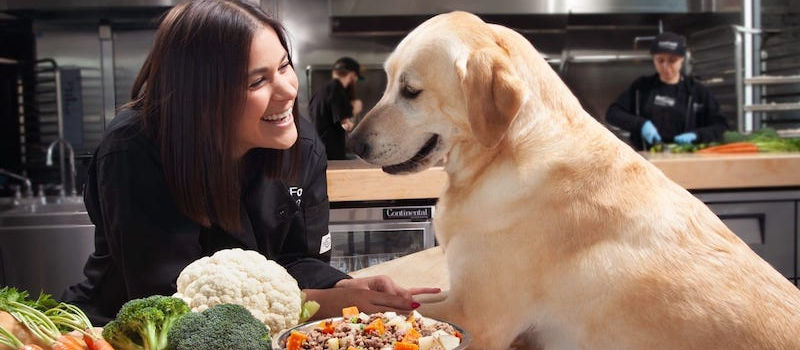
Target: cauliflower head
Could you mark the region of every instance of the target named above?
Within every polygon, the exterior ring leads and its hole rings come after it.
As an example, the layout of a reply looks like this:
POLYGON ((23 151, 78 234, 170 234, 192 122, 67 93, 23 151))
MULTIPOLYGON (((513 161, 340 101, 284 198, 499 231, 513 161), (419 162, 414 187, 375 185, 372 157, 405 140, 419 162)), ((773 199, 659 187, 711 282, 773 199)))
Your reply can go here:
POLYGON ((193 311, 200 312, 216 305, 230 303, 242 305, 269 328, 272 335, 298 324, 302 302, 301 292, 295 279, 280 265, 257 252, 237 248, 218 251, 210 257, 204 257, 189 264, 180 274, 177 280, 177 292, 174 296, 183 299, 193 311))

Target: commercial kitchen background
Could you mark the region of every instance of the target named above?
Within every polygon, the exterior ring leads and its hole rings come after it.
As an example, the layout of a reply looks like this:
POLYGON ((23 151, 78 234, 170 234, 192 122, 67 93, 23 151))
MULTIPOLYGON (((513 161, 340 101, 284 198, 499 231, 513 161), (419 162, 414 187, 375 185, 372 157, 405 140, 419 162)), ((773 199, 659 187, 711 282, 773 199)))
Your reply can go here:
MULTIPOLYGON (((800 0, 431 0, 254 0, 286 25, 300 86, 299 102, 303 116, 312 91, 330 78, 329 64, 344 55, 355 57, 367 68, 366 78, 357 89, 368 111, 378 100, 387 82, 381 64, 405 34, 432 15, 457 9, 479 13, 486 21, 509 26, 526 36, 547 59, 592 116, 603 122, 606 108, 637 76, 654 73, 648 50, 651 38, 661 31, 674 31, 687 36, 690 55, 685 68, 710 86, 732 127, 745 132, 768 126, 788 133, 800 127, 800 0)), ((24 199, 27 189, 9 175, 0 187, 0 235, 0 286, 21 277, 23 264, 42 271, 35 263, 10 263, 9 255, 42 257, 39 248, 67 260, 65 250, 74 248, 71 264, 79 269, 92 246, 91 224, 85 214, 73 213, 83 207, 79 199, 58 200, 59 191, 79 193, 85 180, 86 166, 116 108, 128 101, 131 86, 152 43, 158 17, 178 0, 0 0, 0 168, 31 179, 35 196, 42 192, 48 201, 60 201, 62 208, 39 206, 39 213, 51 210, 59 214, 46 217, 48 229, 41 229, 41 217, 4 215, 17 191, 24 199), (72 186, 68 152, 59 147, 50 147, 54 165, 46 165, 48 147, 61 137, 74 149, 77 180, 72 186), (64 235, 67 226, 80 235, 64 235), (62 206, 73 206, 65 215, 62 206)), ((796 236, 800 196, 796 187, 788 191, 748 193, 746 199, 721 193, 698 193, 727 215, 729 226, 737 225, 741 237, 753 231, 752 241, 762 246, 771 263, 793 280, 796 275, 796 236), (782 239, 763 239, 774 231, 782 239), (735 197, 739 204, 727 203, 735 197)), ((431 222, 435 197, 413 201, 389 201, 385 203, 333 203, 332 228, 351 233, 344 238, 345 254, 356 255, 353 245, 370 236, 353 237, 352 231, 390 230, 415 232, 404 238, 372 238, 391 249, 400 245, 403 249, 382 253, 392 257, 433 245, 431 222), (410 207, 414 209, 393 230, 369 225, 385 223, 388 213, 383 207, 410 207), (378 211, 347 211, 353 207, 379 207, 378 211)), ((46 286, 51 292, 75 277, 66 272, 63 281, 39 274, 27 285, 46 286)), ((337 266, 350 271, 382 260, 336 261, 337 266)))

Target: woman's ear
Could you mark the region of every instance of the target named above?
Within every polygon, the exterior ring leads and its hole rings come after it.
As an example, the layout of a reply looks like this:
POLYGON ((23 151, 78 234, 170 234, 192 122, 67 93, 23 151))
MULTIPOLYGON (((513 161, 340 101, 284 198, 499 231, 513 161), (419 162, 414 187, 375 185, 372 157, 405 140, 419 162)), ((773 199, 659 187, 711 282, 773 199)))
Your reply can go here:
POLYGON ((516 76, 516 72, 506 51, 497 45, 492 47, 476 50, 470 54, 462 80, 462 90, 467 102, 468 119, 473 133, 480 143, 489 148, 495 147, 503 138, 508 128, 519 112, 524 96, 524 82, 516 76))

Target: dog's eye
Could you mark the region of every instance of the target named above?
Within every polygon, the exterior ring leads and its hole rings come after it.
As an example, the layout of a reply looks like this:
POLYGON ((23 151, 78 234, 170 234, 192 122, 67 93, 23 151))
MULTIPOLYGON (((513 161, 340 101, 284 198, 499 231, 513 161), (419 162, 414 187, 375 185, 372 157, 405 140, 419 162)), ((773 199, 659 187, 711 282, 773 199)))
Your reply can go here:
POLYGON ((401 95, 406 98, 412 99, 417 97, 422 91, 421 89, 416 89, 408 85, 405 85, 401 90, 401 95))

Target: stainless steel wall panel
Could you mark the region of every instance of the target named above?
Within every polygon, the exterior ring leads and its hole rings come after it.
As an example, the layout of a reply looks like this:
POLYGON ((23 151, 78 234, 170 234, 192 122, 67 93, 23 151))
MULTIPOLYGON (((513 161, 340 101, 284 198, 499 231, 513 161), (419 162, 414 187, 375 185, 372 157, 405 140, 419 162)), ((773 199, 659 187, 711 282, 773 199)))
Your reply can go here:
POLYGON ((114 30, 113 35, 114 65, 114 80, 115 107, 119 107, 131 100, 131 88, 138 73, 141 68, 152 45, 155 33, 155 29, 141 30, 126 30, 114 30))
POLYGON ((471 0, 443 0, 437 1, 419 0, 405 1, 383 0, 329 0, 330 11, 332 16, 370 16, 393 15, 427 15, 457 10, 462 10, 484 14, 557 14, 580 13, 673 13, 738 11, 741 5, 739 1, 686 0, 541 0, 537 1, 525 0, 497 0, 493 1, 471 0))
MULTIPOLYGON (((42 58, 52 58, 61 66, 75 67, 80 69, 82 84, 83 118, 84 129, 97 130, 97 124, 102 114, 102 107, 97 103, 103 99, 95 78, 100 66, 100 48, 98 40, 96 24, 65 24, 56 22, 40 21, 34 21, 34 27, 36 38, 37 57, 42 58)), ((84 135, 84 145, 75 149, 79 152, 88 152, 94 148, 99 140, 99 135, 84 135)), ((45 145, 55 139, 56 135, 51 135, 41 140, 45 145)))
POLYGON ((178 4, 182 0, 3 0, 0 4, 0 10, 53 10, 105 8, 125 8, 148 7, 169 7, 178 4))

